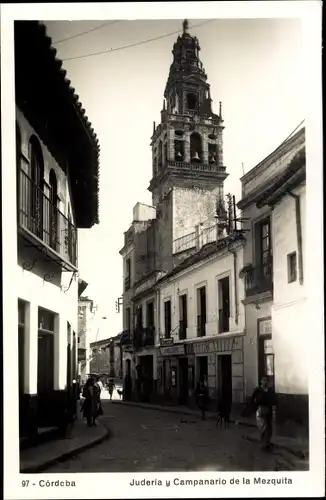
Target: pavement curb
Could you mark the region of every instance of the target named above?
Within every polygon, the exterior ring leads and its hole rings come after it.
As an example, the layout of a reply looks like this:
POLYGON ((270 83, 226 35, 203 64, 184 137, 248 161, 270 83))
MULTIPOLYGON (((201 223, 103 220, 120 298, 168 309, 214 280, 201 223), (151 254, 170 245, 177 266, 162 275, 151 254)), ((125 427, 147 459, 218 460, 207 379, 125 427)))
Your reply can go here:
POLYGON ((111 437, 111 430, 107 429, 101 424, 104 431, 105 431, 103 435, 99 437, 94 440, 62 454, 54 458, 48 460, 40 464, 33 466, 20 468, 20 473, 38 473, 43 471, 54 465, 59 462, 63 462, 71 458, 71 457, 79 454, 86 450, 96 446, 105 440, 111 437))

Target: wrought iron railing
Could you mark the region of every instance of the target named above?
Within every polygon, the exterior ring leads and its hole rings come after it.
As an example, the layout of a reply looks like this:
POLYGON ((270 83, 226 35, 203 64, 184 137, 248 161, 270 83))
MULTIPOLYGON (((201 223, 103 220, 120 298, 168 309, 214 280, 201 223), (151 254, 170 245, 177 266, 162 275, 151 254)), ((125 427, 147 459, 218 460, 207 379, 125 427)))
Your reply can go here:
POLYGON ((197 336, 200 337, 205 336, 206 334, 206 315, 198 315, 197 318, 197 336))
POLYGON ((147 347, 154 346, 155 340, 155 328, 153 327, 139 327, 134 330, 133 339, 133 346, 135 350, 138 350, 144 347, 147 347))
POLYGON ((187 321, 185 320, 180 320, 179 323, 179 340, 185 340, 187 336, 187 321))
POLYGON ((218 326, 218 332, 221 333, 229 332, 229 318, 230 314, 228 310, 223 309, 219 309, 218 326))
POLYGON ((124 330, 121 337, 120 344, 122 346, 127 346, 131 344, 132 343, 131 332, 128 330, 124 330))
POLYGON ((181 170, 206 172, 225 173, 227 167, 214 164, 210 164, 183 162, 174 161, 168 160, 167 163, 168 167, 181 169, 181 170))
POLYGON ((269 258, 266 262, 262 263, 257 266, 249 267, 244 273, 244 282, 246 294, 248 296, 257 294, 273 290, 273 265, 272 258, 269 258))
POLYGON ((70 262, 73 266, 77 266, 77 230, 73 223, 56 207, 44 193, 23 170, 20 170, 19 199, 19 225, 34 235, 46 245, 59 254, 65 260, 70 262))

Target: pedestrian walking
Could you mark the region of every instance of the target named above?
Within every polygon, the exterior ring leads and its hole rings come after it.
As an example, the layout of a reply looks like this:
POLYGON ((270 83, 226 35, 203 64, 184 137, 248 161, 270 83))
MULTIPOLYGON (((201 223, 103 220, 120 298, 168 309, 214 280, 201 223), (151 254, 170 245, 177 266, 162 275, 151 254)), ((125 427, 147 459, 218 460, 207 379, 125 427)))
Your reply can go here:
POLYGON ((110 379, 108 383, 108 390, 110 398, 110 400, 112 400, 113 392, 115 388, 115 385, 113 379, 110 379))
POLYGON ((201 381, 197 383, 197 385, 195 393, 196 401, 197 405, 201 412, 202 421, 206 419, 206 412, 208 401, 208 390, 205 384, 204 385, 204 380, 201 380, 201 381))
POLYGON ((90 377, 87 381, 83 389, 83 398, 84 398, 82 406, 83 416, 87 420, 87 424, 89 427, 97 425, 95 421, 98 415, 99 403, 100 401, 99 396, 99 392, 98 388, 94 385, 94 379, 90 377))
POLYGON ((260 434, 262 449, 266 451, 270 450, 272 446, 271 440, 273 432, 273 414, 275 409, 276 401, 275 393, 273 389, 269 387, 267 376, 263 376, 260 385, 254 391, 252 395, 252 402, 256 410, 256 420, 258 429, 260 434))

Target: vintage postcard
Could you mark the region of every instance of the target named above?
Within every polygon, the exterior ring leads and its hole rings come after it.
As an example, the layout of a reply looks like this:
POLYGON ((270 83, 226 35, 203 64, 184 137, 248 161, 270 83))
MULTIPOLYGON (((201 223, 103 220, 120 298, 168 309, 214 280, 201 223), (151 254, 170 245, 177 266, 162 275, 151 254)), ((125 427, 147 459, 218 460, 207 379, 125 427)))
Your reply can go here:
POLYGON ((316 497, 324 495, 324 387, 321 66, 321 2, 224 2, 10 4, 1 6, 2 165, 4 416, 4 499, 99 498, 151 498, 316 497))

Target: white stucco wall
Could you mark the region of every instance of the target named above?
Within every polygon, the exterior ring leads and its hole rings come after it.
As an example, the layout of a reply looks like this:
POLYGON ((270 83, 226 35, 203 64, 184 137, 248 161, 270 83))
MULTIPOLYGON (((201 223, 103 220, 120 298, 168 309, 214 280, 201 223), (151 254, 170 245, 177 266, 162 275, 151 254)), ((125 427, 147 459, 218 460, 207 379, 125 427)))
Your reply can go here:
MULTIPOLYGON (((18 260, 14 278, 17 291, 17 297, 27 302, 25 318, 25 349, 24 353, 25 361, 24 393, 37 394, 37 367, 38 345, 38 308, 42 307, 56 314, 54 340, 54 390, 64 390, 67 382, 67 321, 71 326, 71 336, 74 331, 78 336, 78 277, 74 277, 68 291, 67 289, 73 276, 71 272, 63 272, 57 265, 55 269, 53 263, 43 258, 32 249, 18 244, 18 260), (23 263, 26 259, 31 261, 38 255, 35 265, 31 271, 23 270, 23 263), (63 286, 64 290, 59 287, 63 286)), ((69 169, 68 163, 63 159, 65 165, 59 165, 35 132, 20 110, 16 108, 16 120, 19 127, 21 138, 21 155, 18 159, 20 167, 26 172, 30 172, 29 143, 32 134, 38 138, 42 152, 44 167, 44 190, 48 189, 50 170, 53 169, 56 175, 59 200, 58 209, 67 217, 69 205, 72 224, 74 221, 74 209, 68 179, 62 167, 69 169)), ((77 363, 77 348, 76 350, 76 365, 77 363)))
MULTIPOLYGON (((295 199, 287 195, 274 209, 272 218, 274 239, 273 240, 274 272, 274 300, 272 311, 273 344, 275 353, 275 378, 276 390, 281 393, 308 394, 307 351, 305 342, 306 334, 309 330, 307 326, 306 307, 306 297, 305 280, 301 286, 299 279, 298 250, 296 224, 295 199), (287 254, 297 251, 297 281, 288 284, 287 254)), ((303 259, 305 259, 305 205, 306 201, 305 186, 301 186, 292 192, 300 197, 300 201, 303 247, 303 259)), ((303 279, 304 277, 305 262, 303 262, 303 279)))
MULTIPOLYGON (((65 390, 67 379, 67 322, 71 323, 71 330, 77 332, 78 325, 77 310, 78 278, 74 279, 68 292, 64 293, 58 286, 46 281, 32 272, 24 270, 19 266, 17 266, 16 273, 16 283, 18 298, 27 302, 27 313, 25 319, 26 323, 25 338, 25 350, 24 354, 25 360, 24 392, 28 394, 37 394, 37 371, 38 349, 38 306, 47 309, 58 315, 55 322, 54 345, 54 390, 65 390)), ((68 281, 72 277, 64 272, 62 280, 68 285, 68 281)))
MULTIPOLYGON (((203 261, 196 268, 195 266, 174 277, 167 283, 163 283, 160 289, 160 330, 163 334, 165 329, 164 322, 164 302, 171 298, 171 303, 172 313, 171 318, 172 332, 178 328, 180 316, 179 311, 179 296, 187 292, 187 314, 188 318, 187 339, 198 339, 196 327, 197 321, 197 289, 201 286, 206 285, 206 337, 218 335, 218 311, 221 306, 218 299, 218 280, 229 276, 230 296, 230 331, 227 333, 234 333, 243 332, 244 328, 244 307, 242 303, 244 296, 244 286, 242 281, 237 276, 238 298, 238 307, 239 313, 238 324, 236 324, 234 278, 233 255, 227 251, 209 261, 203 261)), ((243 247, 237 249, 237 274, 243 266, 243 247)))

